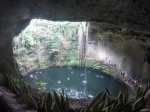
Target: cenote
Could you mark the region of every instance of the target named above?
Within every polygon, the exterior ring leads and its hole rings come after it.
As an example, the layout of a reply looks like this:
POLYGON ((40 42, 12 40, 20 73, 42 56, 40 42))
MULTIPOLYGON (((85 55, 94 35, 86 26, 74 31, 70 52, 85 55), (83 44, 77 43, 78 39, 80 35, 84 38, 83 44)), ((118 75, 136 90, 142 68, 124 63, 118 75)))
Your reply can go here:
POLYGON ((90 69, 86 69, 86 73, 84 68, 73 67, 69 66, 64 66, 66 67, 51 67, 46 69, 42 69, 30 73, 24 77, 25 81, 26 81, 31 85, 38 88, 42 88, 45 92, 56 90, 54 91, 61 92, 63 87, 65 94, 66 94, 71 98, 83 99, 86 98, 91 97, 91 98, 97 94, 106 87, 110 90, 112 96, 117 96, 120 91, 126 89, 125 85, 122 84, 118 81, 111 77, 97 72, 97 71, 90 69), (86 78, 85 76, 84 74, 86 74, 86 78))

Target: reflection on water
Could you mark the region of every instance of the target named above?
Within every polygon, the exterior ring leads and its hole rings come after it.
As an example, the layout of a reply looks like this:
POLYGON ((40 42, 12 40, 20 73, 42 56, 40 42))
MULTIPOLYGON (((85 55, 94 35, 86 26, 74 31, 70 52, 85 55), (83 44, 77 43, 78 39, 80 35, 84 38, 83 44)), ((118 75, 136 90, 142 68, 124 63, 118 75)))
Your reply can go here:
POLYGON ((88 82, 85 80, 83 80, 83 84, 86 84, 88 82))
POLYGON ((67 66, 67 69, 72 69, 72 67, 71 66, 67 66))
POLYGON ((120 83, 109 76, 102 74, 99 73, 89 69, 87 71, 87 80, 84 80, 84 69, 69 66, 65 67, 57 68, 59 67, 53 67, 53 69, 49 68, 42 70, 38 70, 40 71, 33 72, 23 78, 28 82, 28 83, 36 87, 48 92, 48 91, 52 91, 54 90, 58 92, 58 93, 62 92, 62 87, 64 90, 65 94, 69 95, 68 96, 68 97, 75 98, 87 98, 87 97, 91 98, 97 94, 106 87, 110 90, 113 96, 114 96, 118 95, 119 91, 125 89, 125 86, 121 85, 120 83))
POLYGON ((101 78, 101 79, 105 77, 102 75, 98 75, 95 77, 100 78, 101 78))

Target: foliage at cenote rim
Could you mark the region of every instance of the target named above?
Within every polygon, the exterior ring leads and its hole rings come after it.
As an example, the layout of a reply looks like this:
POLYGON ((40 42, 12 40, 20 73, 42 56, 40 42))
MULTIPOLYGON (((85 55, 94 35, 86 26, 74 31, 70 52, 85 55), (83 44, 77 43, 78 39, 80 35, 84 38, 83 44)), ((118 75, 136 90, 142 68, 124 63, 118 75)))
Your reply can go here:
POLYGON ((95 69, 99 71, 100 72, 104 73, 108 75, 113 76, 113 75, 112 71, 108 68, 107 68, 99 63, 101 62, 94 59, 89 59, 91 60, 87 60, 87 67, 95 69))
POLYGON ((12 73, 9 69, 6 73, 7 79, 8 79, 8 83, 12 91, 16 93, 22 100, 23 102, 37 110, 39 112, 137 112, 144 107, 144 96, 148 89, 150 89, 149 83, 147 84, 145 89, 143 88, 138 88, 137 92, 136 93, 136 97, 132 99, 129 99, 129 92, 127 91, 121 91, 116 98, 112 98, 111 95, 110 91, 106 88, 98 94, 90 101, 88 106, 84 107, 81 109, 76 110, 72 110, 69 106, 69 100, 67 96, 68 95, 64 95, 63 89, 61 94, 56 93, 55 91, 53 92, 46 93, 39 99, 36 98, 35 94, 33 95, 32 87, 29 85, 27 85, 21 77, 17 75, 12 74, 12 73))
POLYGON ((21 64, 25 63, 29 65, 28 69, 32 68, 32 67, 37 65, 37 62, 39 65, 48 65, 46 64, 57 65, 67 65, 65 64, 72 65, 77 65, 78 63, 78 32, 79 28, 83 26, 85 27, 85 23, 83 22, 55 22, 44 20, 36 19, 38 20, 35 20, 31 21, 30 25, 24 30, 16 37, 14 38, 14 42, 13 42, 15 58, 16 58, 19 64, 21 64), (41 64, 41 58, 42 56, 46 59, 44 59, 45 62, 44 62, 41 64), (46 56, 46 58, 44 57, 46 54, 49 57, 47 58, 46 56), (41 53, 39 52, 44 51, 41 53), (27 56, 28 54, 28 58, 27 56), (29 61, 30 59, 30 63, 29 61), (32 64, 31 62, 32 60, 32 64))

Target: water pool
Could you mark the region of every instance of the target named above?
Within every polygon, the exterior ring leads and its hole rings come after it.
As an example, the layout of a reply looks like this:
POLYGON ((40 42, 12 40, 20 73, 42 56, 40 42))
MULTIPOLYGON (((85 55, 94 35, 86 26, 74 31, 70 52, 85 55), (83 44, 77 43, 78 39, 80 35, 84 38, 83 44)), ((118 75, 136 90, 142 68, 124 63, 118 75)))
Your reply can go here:
POLYGON ((85 72, 83 68, 80 68, 68 66, 66 67, 53 67, 36 71, 30 73, 24 77, 25 81, 29 83, 31 85, 38 88, 41 88, 46 91, 52 91, 54 90, 58 92, 61 92, 62 87, 63 88, 66 94, 71 98, 77 98, 81 99, 82 98, 93 97, 106 87, 109 89, 110 89, 112 97, 113 96, 117 96, 119 92, 120 91, 126 89, 126 88, 124 85, 117 81, 113 78, 109 76, 99 73, 96 71, 89 69, 86 70, 86 81, 85 78, 85 72))

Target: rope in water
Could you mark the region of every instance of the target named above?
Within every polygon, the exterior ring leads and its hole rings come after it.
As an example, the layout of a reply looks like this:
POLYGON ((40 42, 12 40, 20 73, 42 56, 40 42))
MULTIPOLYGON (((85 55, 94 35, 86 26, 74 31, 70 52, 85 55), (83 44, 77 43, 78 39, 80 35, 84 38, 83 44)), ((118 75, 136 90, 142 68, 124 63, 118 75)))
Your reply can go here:
POLYGON ((58 84, 56 84, 51 80, 42 73, 40 74, 43 75, 49 82, 54 83, 52 84, 58 86, 58 84))

